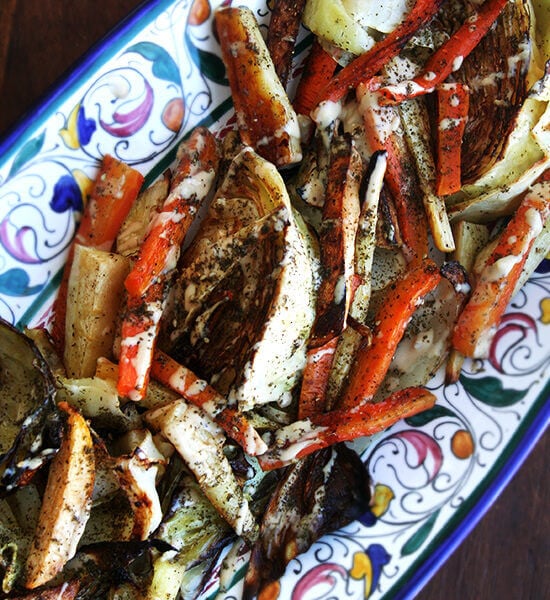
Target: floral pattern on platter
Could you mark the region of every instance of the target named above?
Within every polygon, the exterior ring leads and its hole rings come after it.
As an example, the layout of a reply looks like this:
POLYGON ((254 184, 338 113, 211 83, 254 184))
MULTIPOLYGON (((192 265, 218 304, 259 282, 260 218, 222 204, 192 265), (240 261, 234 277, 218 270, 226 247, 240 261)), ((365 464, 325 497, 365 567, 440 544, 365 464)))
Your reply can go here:
MULTIPOLYGON (((213 35, 211 16, 212 8, 207 1, 165 2, 166 8, 122 48, 68 93, 62 104, 55 109, 43 125, 39 125, 0 167, 0 316, 14 323, 44 322, 44 314, 38 315, 39 308, 47 305, 55 291, 67 248, 73 236, 92 181, 102 157, 108 153, 147 174, 168 157, 167 167, 173 158, 174 149, 185 134, 203 119, 211 119, 211 111, 229 97, 223 62, 213 50, 218 46, 213 35)), ((261 11, 264 20, 268 13, 261 11)))
MULTIPOLYGON (((220 134, 235 127, 234 115, 229 109, 229 93, 212 26, 212 9, 222 0, 163 0, 159 9, 145 15, 119 43, 112 43, 50 109, 45 119, 28 124, 20 143, 16 143, 0 164, 0 315, 15 324, 47 323, 62 264, 101 157, 109 152, 146 173, 160 174, 173 160, 177 144, 195 124, 207 124, 220 134)), ((492 345, 489 360, 468 362, 458 383, 445 387, 441 372, 429 384, 439 398, 435 408, 399 424, 372 440, 363 454, 373 478, 373 505, 361 519, 319 540, 309 551, 291 562, 280 585, 279 598, 294 600, 341 598, 381 598, 404 586, 414 572, 460 524, 465 515, 476 508, 475 499, 504 464, 507 450, 521 443, 522 430, 546 400, 543 396, 550 360, 550 260, 544 262, 511 304, 492 345)), ((238 577, 220 597, 239 599, 246 553, 241 552, 229 570, 238 577)), ((269 3, 250 2, 262 24, 269 18, 269 3)), ((216 596, 219 580, 212 578, 202 598, 216 596)))

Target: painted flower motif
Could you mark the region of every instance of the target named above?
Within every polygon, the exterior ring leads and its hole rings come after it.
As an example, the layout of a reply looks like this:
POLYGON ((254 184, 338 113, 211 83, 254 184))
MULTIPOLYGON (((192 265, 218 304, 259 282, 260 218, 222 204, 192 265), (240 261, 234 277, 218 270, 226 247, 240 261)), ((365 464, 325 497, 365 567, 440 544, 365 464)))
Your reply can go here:
POLYGON ((475 448, 475 443, 471 433, 465 429, 458 429, 453 435, 451 439, 451 451, 458 459, 464 460, 473 455, 475 448))
POLYGON ((550 324, 550 297, 546 297, 541 300, 540 303, 541 316, 540 319, 542 323, 546 325, 550 324))
POLYGON ((413 469, 422 468, 427 477, 427 482, 432 482, 440 470, 443 460, 443 456, 441 448, 433 438, 424 432, 415 430, 406 430, 396 434, 394 437, 403 440, 411 448, 411 453, 407 461, 413 469))
POLYGON ((116 137, 125 138, 131 136, 142 128, 147 121, 151 113, 153 107, 154 99, 153 89, 147 80, 143 79, 144 91, 142 97, 138 99, 138 104, 134 106, 135 99, 130 99, 126 102, 123 102, 120 107, 112 113, 110 122, 101 118, 99 122, 102 128, 110 134, 116 137))
POLYGON ((211 14, 211 8, 209 0, 193 0, 189 13, 187 21, 189 25, 194 26, 201 25, 208 20, 211 14))
POLYGON ((377 519, 385 514, 389 508, 391 501, 394 499, 395 495, 392 489, 384 484, 379 483, 375 484, 370 507, 368 511, 361 516, 359 520, 365 526, 370 527, 374 525, 377 519))
POLYGON ((489 354, 489 363, 500 373, 504 373, 505 369, 503 363, 504 359, 511 349, 527 342, 530 336, 536 336, 537 328, 537 324, 535 319, 527 314, 517 312, 513 312, 504 315, 501 321, 498 329, 492 341, 489 354))
POLYGON ((65 125, 59 132, 66 146, 72 149, 77 149, 87 145, 90 141, 92 136, 95 131, 97 126, 95 121, 86 117, 85 110, 81 103, 77 103, 69 114, 65 121, 65 125))
POLYGON ((352 578, 356 580, 360 580, 364 582, 364 597, 368 598, 377 586, 384 566, 391 560, 391 556, 381 544, 375 543, 368 546, 365 552, 358 552, 354 554, 353 565, 349 573, 352 578))
POLYGON ((0 274, 0 293, 5 295, 14 297, 21 296, 30 296, 39 292, 44 286, 43 284, 35 285, 31 285, 29 275, 22 269, 18 268, 14 268, 0 274))
POLYGON ((338 563, 327 562, 318 565, 303 575, 294 588, 291 596, 292 600, 304 600, 312 598, 355 598, 359 597, 368 598, 377 587, 384 566, 389 563, 391 556, 381 544, 375 543, 370 545, 363 551, 358 551, 353 554, 352 567, 348 570, 338 563))
POLYGON ((53 195, 50 204, 51 209, 58 213, 62 213, 68 210, 73 210, 81 213, 83 207, 82 194, 81 189, 75 179, 72 175, 67 174, 60 177, 54 186, 53 195))

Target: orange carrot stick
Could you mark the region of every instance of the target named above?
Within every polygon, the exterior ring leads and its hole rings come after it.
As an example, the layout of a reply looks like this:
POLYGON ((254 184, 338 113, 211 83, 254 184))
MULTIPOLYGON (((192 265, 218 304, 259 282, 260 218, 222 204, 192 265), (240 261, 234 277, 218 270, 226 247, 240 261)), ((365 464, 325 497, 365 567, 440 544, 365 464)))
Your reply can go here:
POLYGON ((428 253, 428 223, 424 209, 419 199, 422 195, 413 160, 404 137, 398 133, 396 126, 400 118, 396 108, 392 106, 381 106, 379 102, 381 82, 379 78, 373 78, 357 86, 356 93, 361 109, 368 143, 371 151, 385 151, 387 159, 385 180, 394 202, 405 255, 408 262, 421 261, 428 253))
POLYGON ((436 399, 432 393, 421 387, 412 387, 397 391, 383 401, 375 403, 368 402, 354 408, 345 410, 335 410, 320 414, 313 415, 309 418, 297 421, 275 432, 273 441, 266 452, 257 458, 263 470, 270 470, 283 467, 321 449, 340 442, 350 441, 363 436, 369 436, 384 430, 398 421, 433 407, 436 399))
POLYGON ((182 143, 178 151, 178 165, 171 184, 170 192, 161 210, 155 217, 141 247, 136 261, 125 282, 126 289, 132 296, 140 296, 162 274, 175 268, 181 244, 200 206, 209 192, 214 181, 219 159, 217 143, 213 135, 206 128, 196 127, 187 141, 182 143))
POLYGON ((268 447, 243 414, 228 406, 226 399, 205 381, 197 377, 191 370, 180 364, 164 353, 157 349, 154 355, 151 372, 154 378, 168 387, 180 394, 188 401, 201 408, 214 420, 219 424, 230 437, 239 443, 248 454, 255 455, 263 453, 268 447))
POLYGON ((160 320, 164 310, 166 294, 166 280, 154 282, 146 291, 143 296, 136 296, 128 295, 121 328, 121 338, 117 390, 119 395, 135 401, 141 400, 146 394, 152 358, 158 332, 160 320))
POLYGON ((418 30, 430 21, 437 12, 443 0, 417 0, 411 11, 404 21, 394 30, 369 50, 355 59, 335 76, 331 80, 321 93, 317 100, 317 104, 323 101, 337 102, 343 99, 350 90, 355 88, 361 81, 365 81, 376 75, 385 64, 392 58, 397 55, 414 34, 418 30))
POLYGON ((84 211, 72 245, 69 250, 59 290, 54 306, 54 316, 51 331, 55 346, 61 356, 63 355, 65 335, 65 322, 68 282, 74 254, 74 245, 77 244, 109 251, 111 250, 121 225, 138 194, 143 182, 143 176, 138 171, 109 155, 105 155, 101 163, 87 204, 84 211))
POLYGON ((206 199, 215 180, 219 156, 216 140, 206 128, 196 127, 188 139, 181 144, 178 150, 178 162, 168 195, 161 210, 155 217, 139 251, 135 264, 125 280, 125 285, 128 292, 127 305, 122 326, 121 352, 119 362, 119 377, 117 388, 120 395, 138 401, 145 396, 161 316, 163 312, 167 290, 166 283, 169 276, 176 268, 182 243, 202 203, 206 199))
POLYGON ((466 356, 476 358, 486 358, 490 349, 490 344, 510 299, 530 250, 536 238, 550 214, 550 181, 542 181, 533 185, 524 197, 520 205, 500 235, 499 240, 475 284, 471 296, 459 317, 453 333, 452 343, 454 348, 466 356))
POLYGON ((434 91, 437 85, 443 83, 452 72, 459 69, 464 58, 470 54, 487 32, 502 11, 508 0, 485 0, 481 5, 446 42, 435 51, 425 64, 420 74, 411 80, 384 87, 381 91, 386 101, 396 103, 434 91))
POLYGON ((300 81, 299 81, 293 103, 294 109, 298 114, 307 115, 316 107, 317 101, 321 91, 325 88, 337 67, 337 63, 331 55, 327 53, 316 38, 313 43, 309 54, 306 60, 300 81))
POLYGON ((392 284, 386 300, 376 315, 371 344, 363 342, 357 352, 355 361, 350 370, 349 382, 339 407, 345 409, 360 405, 371 400, 385 377, 399 342, 402 338, 411 317, 426 294, 435 289, 441 278, 438 266, 431 259, 424 259, 421 263, 414 265, 392 284))
POLYGON ((467 86, 459 83, 448 83, 437 86, 437 132, 436 139, 438 168, 436 175, 436 193, 441 196, 448 195, 458 191, 461 186, 461 147, 465 127, 468 116, 469 100, 469 91, 467 86))
POLYGON ((323 345, 308 349, 306 364, 304 370, 300 391, 298 418, 302 419, 324 411, 326 402, 326 394, 330 373, 339 339, 339 336, 335 336, 323 345))

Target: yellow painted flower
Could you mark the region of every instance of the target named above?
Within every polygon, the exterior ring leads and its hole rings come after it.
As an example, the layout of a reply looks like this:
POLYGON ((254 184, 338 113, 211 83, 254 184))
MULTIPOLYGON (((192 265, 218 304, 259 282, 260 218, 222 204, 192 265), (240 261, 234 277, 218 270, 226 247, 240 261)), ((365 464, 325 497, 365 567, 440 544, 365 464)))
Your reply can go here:
POLYGON ((77 184, 80 189, 84 205, 84 207, 89 196, 93 184, 93 180, 83 171, 79 169, 72 169, 72 175, 77 184))
POLYGON ((550 297, 545 297, 547 298, 542 299, 540 303, 541 315, 541 319, 540 319, 543 324, 550 324, 550 297))
POLYGON ((394 494, 391 488, 383 484, 376 484, 374 490, 372 501, 371 510, 372 514, 377 518, 383 515, 387 510, 391 501, 394 497, 394 494))
POLYGON ((59 133, 65 144, 69 148, 74 149, 78 149, 80 146, 78 135, 77 123, 80 104, 76 104, 66 119, 64 128, 61 129, 59 133))

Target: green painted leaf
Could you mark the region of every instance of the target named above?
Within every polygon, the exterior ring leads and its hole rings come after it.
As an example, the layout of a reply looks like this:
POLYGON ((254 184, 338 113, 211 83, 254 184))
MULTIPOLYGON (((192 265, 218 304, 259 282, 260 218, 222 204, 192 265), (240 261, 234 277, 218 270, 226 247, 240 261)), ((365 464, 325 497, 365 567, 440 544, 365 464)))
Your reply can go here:
POLYGON ((201 71, 206 78, 220 85, 228 85, 228 81, 226 77, 226 70, 222 59, 217 55, 201 49, 194 45, 186 30, 185 36, 184 36, 188 51, 194 63, 201 71))
POLYGON ((522 400, 527 393, 528 389, 523 390, 509 389, 504 388, 500 379, 489 376, 475 379, 460 375, 460 381, 466 391, 472 396, 484 404, 494 407, 508 407, 522 400))
POLYGON ((408 425, 415 427, 420 427, 436 419, 443 417, 457 417, 456 413, 447 407, 436 405, 429 409, 410 417, 406 418, 405 421, 408 425))
POLYGON ((36 156, 41 150, 43 146, 45 137, 45 130, 40 135, 27 141, 16 156, 12 164, 8 177, 15 175, 22 167, 36 156))
POLYGON ((30 285, 30 278, 25 270, 18 268, 12 268, 0 275, 0 293, 10 296, 16 297, 19 296, 29 296, 37 294, 45 286, 40 284, 36 285, 30 285))
POLYGON ((181 86, 181 76, 177 64, 169 53, 162 47, 150 42, 140 42, 129 47, 125 52, 134 52, 142 56, 153 63, 152 72, 157 78, 175 83, 176 85, 181 86))
POLYGON ((401 553, 402 556, 407 556, 417 551, 425 541, 432 529, 439 514, 439 509, 430 515, 430 516, 412 536, 407 540, 402 548, 401 553))

